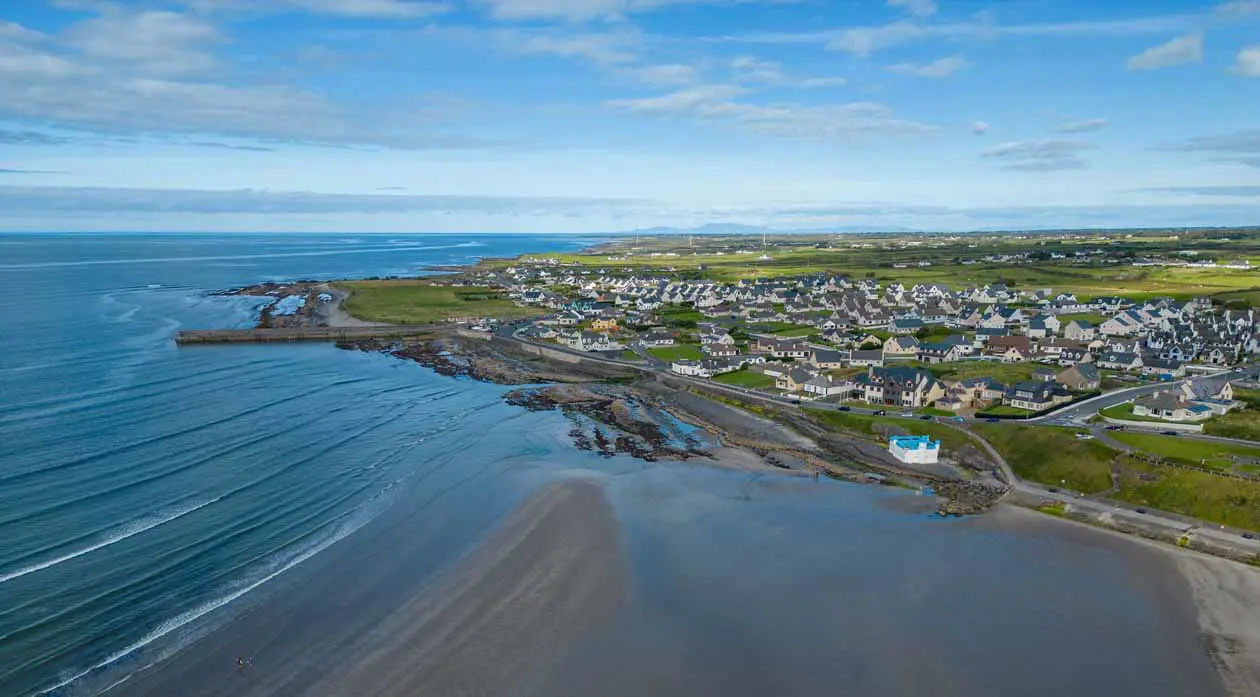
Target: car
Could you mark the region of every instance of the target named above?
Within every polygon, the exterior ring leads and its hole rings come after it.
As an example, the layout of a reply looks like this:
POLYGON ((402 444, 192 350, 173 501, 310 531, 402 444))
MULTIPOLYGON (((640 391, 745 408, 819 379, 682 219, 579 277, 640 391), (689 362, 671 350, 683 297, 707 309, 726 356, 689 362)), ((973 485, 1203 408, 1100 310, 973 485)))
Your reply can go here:
POLYGON ((1075 433, 1075 437, 1080 440, 1089 440, 1094 438, 1094 436, 1090 434, 1084 433, 1075 433))
POLYGON ((904 418, 912 418, 916 415, 912 412, 903 412, 899 415, 904 418))
POLYGON ((951 421, 957 422, 960 423, 964 423, 965 421, 964 417, 960 416, 953 416, 955 417, 951 417, 951 421))
POLYGON ((928 421, 932 420, 933 417, 930 415, 926 415, 926 414, 919 417, 922 420, 928 421))
POLYGON ((1109 425, 1104 428, 1109 431, 1122 431, 1126 428, 1122 425, 1109 425))
POLYGON ((1055 487, 1052 487, 1048 489, 1049 492, 1054 493, 1058 493, 1059 489, 1055 487))
POLYGON ((1242 533, 1242 537, 1246 539, 1251 540, 1255 539, 1255 537, 1253 533, 1249 532, 1242 533))
POLYGON ((879 416, 884 416, 887 414, 886 410, 880 410, 874 411, 874 415, 879 416))
POLYGON ((843 405, 842 405, 838 407, 838 411, 846 412, 851 411, 851 407, 843 405))
POLYGON ((1139 514, 1144 514, 1147 512, 1145 508, 1138 508, 1134 510, 1136 511, 1135 512, 1139 514))
POLYGON ((995 418, 989 418, 985 420, 988 423, 1000 423, 1001 419, 995 418))
POLYGON ((1178 436, 1179 434, 1178 432, 1174 431, 1164 431, 1160 432, 1161 435, 1170 436, 1178 436))
POLYGON ((799 399, 794 399, 792 403, 799 406, 801 404, 801 400, 799 399))

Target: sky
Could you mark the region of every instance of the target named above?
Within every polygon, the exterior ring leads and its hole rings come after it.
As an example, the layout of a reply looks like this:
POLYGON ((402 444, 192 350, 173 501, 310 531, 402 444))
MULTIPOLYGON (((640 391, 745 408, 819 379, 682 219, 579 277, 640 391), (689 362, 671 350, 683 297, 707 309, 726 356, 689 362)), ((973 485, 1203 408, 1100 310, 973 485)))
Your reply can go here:
POLYGON ((1260 224, 1260 0, 999 0, 6 0, 0 3, 0 231, 600 232, 731 223, 789 229, 964 230, 1260 224))

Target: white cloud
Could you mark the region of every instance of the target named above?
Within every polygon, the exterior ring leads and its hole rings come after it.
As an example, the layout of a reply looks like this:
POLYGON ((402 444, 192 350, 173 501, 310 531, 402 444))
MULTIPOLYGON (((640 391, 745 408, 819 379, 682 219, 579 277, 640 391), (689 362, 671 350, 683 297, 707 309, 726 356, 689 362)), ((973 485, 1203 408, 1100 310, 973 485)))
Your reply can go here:
POLYGON ((891 7, 897 7, 902 8, 911 14, 917 17, 927 17, 936 13, 938 9, 935 0, 887 0, 887 5, 891 7))
POLYGON ((736 57, 731 64, 737 79, 741 81, 775 84, 782 83, 785 79, 781 64, 777 62, 760 60, 753 56, 746 56, 736 57))
POLYGON ((1203 35, 1199 33, 1194 33, 1175 38, 1163 44, 1148 49, 1128 59, 1126 65, 1129 70, 1150 70, 1176 66, 1190 63, 1201 62, 1203 58, 1203 35))
POLYGON ((1062 121, 1056 128, 1056 131, 1062 133, 1081 133, 1097 131, 1105 127, 1109 120, 1105 118, 1090 118, 1090 119, 1062 121))
POLYGON ((94 64, 105 63, 121 63, 147 74, 180 74, 206 71, 217 67, 217 62, 206 49, 222 40, 215 27, 205 20, 182 13, 166 11, 132 11, 106 5, 102 7, 102 15, 71 25, 58 38, 60 42, 82 55, 94 64))
POLYGON ((984 121, 975 121, 972 125, 972 132, 976 135, 986 135, 991 129, 990 124, 984 121))
POLYGON ((1244 77, 1255 78, 1260 78, 1260 46, 1252 46, 1239 51, 1236 57, 1234 65, 1229 70, 1233 73, 1244 77))
POLYGON ((956 72, 969 66, 970 62, 961 56, 946 57, 924 64, 902 63, 891 65, 887 69, 892 72, 905 75, 937 79, 948 77, 956 72))
POLYGON ((630 113, 692 118, 700 120, 729 123, 747 131, 777 137, 825 141, 841 141, 868 134, 924 135, 936 132, 935 127, 899 118, 887 105, 868 102, 860 102, 832 105, 807 105, 790 103, 756 104, 735 99, 746 94, 746 89, 736 85, 703 85, 655 97, 609 101, 606 106, 630 113))
POLYGON ((46 38, 44 34, 12 22, 0 20, 0 40, 28 43, 37 42, 46 38))
POLYGON ((686 85, 698 82, 700 78, 699 71, 693 66, 682 64, 660 64, 625 68, 622 73, 644 84, 658 86, 686 85))
POLYGON ((649 11, 673 5, 718 3, 722 0, 473 0, 476 4, 485 7, 489 15, 497 19, 512 20, 551 20, 584 21, 602 18, 615 19, 631 14, 649 11))
POLYGON ((1028 171, 1052 171, 1087 168, 1089 163, 1079 156, 1081 152, 1091 149, 1092 145, 1085 141, 1062 139, 1039 139, 1007 142, 981 152, 983 157, 1000 161, 1005 169, 1028 171))
POLYGON ((1235 0, 1215 6, 1215 13, 1229 17, 1238 17, 1247 15, 1260 13, 1260 0, 1235 0))
POLYGON ((425 0, 184 0, 190 7, 205 12, 223 11, 257 13, 305 12, 347 17, 398 19, 411 19, 427 17, 451 10, 450 4, 425 0))
POLYGON ((519 34, 515 32, 502 32, 497 35, 509 49, 528 54, 546 54, 569 58, 581 58, 598 64, 615 65, 631 63, 637 59, 635 49, 640 39, 633 33, 605 33, 571 34, 545 33, 519 34))
POLYGON ((912 22, 902 21, 886 25, 845 29, 829 35, 830 39, 827 44, 828 49, 842 51, 864 58, 875 51, 922 38, 928 35, 928 31, 912 22))
POLYGON ((802 79, 796 85, 803 88, 820 88, 844 86, 848 84, 847 78, 836 76, 828 77, 815 77, 802 79))

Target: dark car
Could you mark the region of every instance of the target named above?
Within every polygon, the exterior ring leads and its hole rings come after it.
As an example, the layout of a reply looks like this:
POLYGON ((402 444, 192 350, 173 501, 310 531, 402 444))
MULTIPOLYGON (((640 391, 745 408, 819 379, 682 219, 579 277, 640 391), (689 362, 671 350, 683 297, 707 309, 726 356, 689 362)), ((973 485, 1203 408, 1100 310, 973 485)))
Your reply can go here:
POLYGON ((851 411, 851 407, 842 405, 838 407, 838 411, 845 411, 843 412, 851 411))
POLYGON ((1124 427, 1120 425, 1109 425, 1104 428, 1109 431, 1119 431, 1124 430, 1124 427))
POLYGON ((1137 510, 1136 508, 1136 513, 1143 514, 1147 513, 1146 509, 1142 508, 1138 508, 1137 510))
POLYGON ((1000 423, 1001 419, 995 418, 989 418, 985 420, 988 423, 1000 423))
POLYGON ((1161 435, 1170 436, 1178 436, 1179 434, 1178 432, 1174 431, 1163 431, 1162 430, 1161 435))
POLYGON ((1243 533, 1242 537, 1249 540, 1255 539, 1254 533, 1246 532, 1244 533, 1243 533))
POLYGON ((1053 487, 1048 489, 1049 492, 1054 493, 1058 493, 1060 489, 1053 487))
POLYGON ((933 417, 930 415, 924 415, 920 416, 921 421, 922 420, 926 420, 930 421, 933 417))
POLYGON ((795 405, 799 405, 801 404, 801 400, 799 399, 794 399, 792 403, 795 405))
POLYGON ((878 410, 874 412, 874 415, 881 416, 883 416, 887 414, 886 410, 878 410))

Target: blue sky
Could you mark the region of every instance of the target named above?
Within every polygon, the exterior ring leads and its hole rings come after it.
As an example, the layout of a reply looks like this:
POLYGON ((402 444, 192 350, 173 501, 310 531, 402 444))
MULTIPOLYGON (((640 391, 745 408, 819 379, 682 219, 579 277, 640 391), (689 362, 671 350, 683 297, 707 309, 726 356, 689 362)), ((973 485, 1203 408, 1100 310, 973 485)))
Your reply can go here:
POLYGON ((793 229, 872 227, 945 230, 1260 224, 1260 0, 1217 2, 1094 0, 127 0, 25 0, 0 4, 0 230, 81 230, 591 232, 729 222, 793 229))

